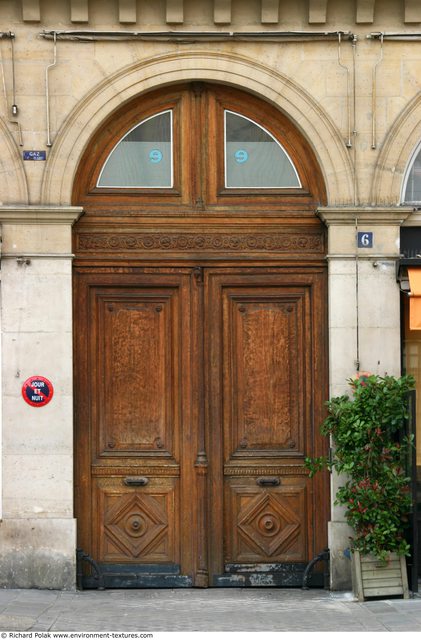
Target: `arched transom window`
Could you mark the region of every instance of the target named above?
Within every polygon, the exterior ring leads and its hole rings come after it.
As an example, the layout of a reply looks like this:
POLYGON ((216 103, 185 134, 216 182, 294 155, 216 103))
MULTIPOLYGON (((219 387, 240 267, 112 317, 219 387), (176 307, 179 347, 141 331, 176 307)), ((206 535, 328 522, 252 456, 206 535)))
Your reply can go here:
POLYGON ((125 188, 173 188, 173 139, 172 110, 168 110, 153 116, 149 117, 131 129, 115 146, 108 157, 99 176, 97 186, 102 187, 125 188))
MULTIPOLYGON (((224 110, 224 171, 225 189, 271 189, 302 188, 296 169, 291 159, 279 141, 262 126, 245 116, 228 110, 224 110)), ((174 155, 173 142, 173 110, 166 110, 144 120, 131 129, 115 146, 104 163, 97 182, 97 187, 114 188, 172 188, 174 155)))
POLYGON ((421 144, 419 144, 410 161, 406 173, 403 188, 402 199, 403 203, 421 203, 421 144))
POLYGON ((297 172, 290 158, 281 144, 264 128, 243 115, 225 110, 225 188, 282 188, 301 187, 297 172))
POLYGON ((241 91, 220 85, 190 83, 143 95, 124 106, 104 123, 91 143, 80 164, 75 184, 74 200, 88 209, 90 205, 105 207, 125 204, 145 216, 145 206, 154 208, 158 215, 185 215, 187 211, 200 215, 204 210, 213 211, 231 209, 233 216, 248 212, 279 211, 280 206, 290 213, 300 215, 306 205, 325 202, 324 182, 313 150, 288 118, 275 107, 241 91))

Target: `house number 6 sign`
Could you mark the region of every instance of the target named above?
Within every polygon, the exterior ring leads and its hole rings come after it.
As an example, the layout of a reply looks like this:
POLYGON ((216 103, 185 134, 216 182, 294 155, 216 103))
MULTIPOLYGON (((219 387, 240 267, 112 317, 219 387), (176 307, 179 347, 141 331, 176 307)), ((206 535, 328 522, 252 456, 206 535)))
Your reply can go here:
POLYGON ((363 232, 358 232, 357 238, 358 244, 358 248, 372 248, 373 246, 373 232, 361 231, 363 232))

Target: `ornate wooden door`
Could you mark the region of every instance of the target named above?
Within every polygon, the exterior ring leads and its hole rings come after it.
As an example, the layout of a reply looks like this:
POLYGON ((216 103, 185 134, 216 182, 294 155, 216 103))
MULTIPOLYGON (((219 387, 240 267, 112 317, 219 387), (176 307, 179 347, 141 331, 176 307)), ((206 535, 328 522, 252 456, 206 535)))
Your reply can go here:
POLYGON ((315 492, 303 465, 305 453, 314 449, 314 410, 323 402, 324 273, 294 270, 212 267, 205 269, 137 269, 108 273, 80 270, 77 276, 77 315, 78 423, 85 426, 79 436, 78 475, 84 515, 80 524, 83 543, 104 570, 106 584, 114 586, 187 586, 208 581, 207 557, 209 548, 210 584, 298 584, 305 565, 323 545, 327 494, 315 492))
POLYGON ((304 456, 323 454, 326 445, 318 430, 327 396, 325 234, 314 213, 315 203, 324 199, 323 183, 313 152, 284 116, 255 98, 227 88, 195 85, 154 93, 121 109, 95 138, 81 162, 73 200, 85 209, 74 230, 76 505, 81 582, 88 587, 299 585, 306 564, 327 545, 328 483, 325 475, 309 480, 304 467, 304 456))
POLYGON ((209 366, 209 403, 208 426, 211 460, 212 549, 211 558, 212 584, 245 584, 254 585, 297 584, 301 579, 304 566, 324 542, 324 518, 327 494, 315 493, 303 464, 305 453, 315 447, 314 410, 322 401, 325 364, 322 357, 324 338, 323 273, 285 272, 274 269, 251 269, 211 271, 205 276, 208 285, 207 354, 209 366), (224 550, 222 561, 220 550, 224 550))
POLYGON ((191 577, 180 575, 180 563, 189 556, 189 533, 184 525, 188 520, 190 456, 191 394, 191 303, 189 274, 167 272, 142 274, 90 273, 78 274, 76 296, 79 302, 76 324, 77 382, 80 392, 77 408, 77 419, 80 426, 77 462, 81 506, 80 529, 81 543, 107 573, 106 584, 130 586, 140 585, 136 572, 144 571, 142 586, 155 579, 150 570, 164 574, 166 586, 191 585, 191 577))

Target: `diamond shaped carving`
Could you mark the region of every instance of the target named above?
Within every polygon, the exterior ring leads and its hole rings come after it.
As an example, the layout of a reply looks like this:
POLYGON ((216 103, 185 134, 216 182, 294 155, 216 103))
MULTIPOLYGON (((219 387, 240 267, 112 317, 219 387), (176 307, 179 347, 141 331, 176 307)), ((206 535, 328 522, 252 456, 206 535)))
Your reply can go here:
POLYGON ((272 556, 281 549, 286 550, 295 540, 300 531, 301 524, 295 513, 284 504, 280 503, 273 494, 266 493, 258 496, 238 514, 238 528, 239 532, 249 545, 260 553, 263 552, 267 556, 272 556))
POLYGON ((161 540, 168 528, 168 521, 165 513, 162 508, 152 496, 132 494, 125 497, 114 505, 107 513, 104 528, 105 533, 113 543, 126 555, 130 557, 137 557, 155 547, 161 540))

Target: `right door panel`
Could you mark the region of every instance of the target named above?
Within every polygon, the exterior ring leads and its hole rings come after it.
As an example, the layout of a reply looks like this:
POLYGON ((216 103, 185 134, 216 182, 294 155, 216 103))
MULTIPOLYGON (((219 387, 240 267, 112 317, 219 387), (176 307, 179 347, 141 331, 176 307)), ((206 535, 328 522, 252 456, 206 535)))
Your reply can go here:
POLYGON ((222 503, 215 488, 211 501, 211 519, 216 535, 212 538, 211 569, 214 584, 268 580, 268 584, 284 583, 290 567, 291 575, 300 576, 304 567, 326 544, 327 489, 314 491, 315 483, 309 480, 304 465, 304 457, 316 455, 322 445, 316 422, 321 413, 326 380, 323 354, 325 324, 323 298, 324 279, 321 273, 296 273, 273 269, 246 269, 240 272, 208 272, 206 282, 208 286, 209 396, 208 431, 212 454, 211 487, 224 486, 222 503), (217 551, 223 548, 223 558, 217 551))

